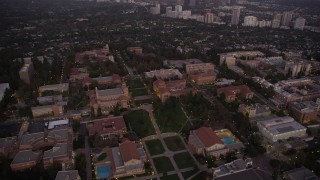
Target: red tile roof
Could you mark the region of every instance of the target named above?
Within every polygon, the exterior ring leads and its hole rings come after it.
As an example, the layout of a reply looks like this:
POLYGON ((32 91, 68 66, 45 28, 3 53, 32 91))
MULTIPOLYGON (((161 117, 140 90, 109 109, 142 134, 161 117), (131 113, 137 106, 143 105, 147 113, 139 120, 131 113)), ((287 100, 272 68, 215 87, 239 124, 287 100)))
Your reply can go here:
POLYGON ((124 120, 122 116, 118 116, 116 117, 106 118, 95 120, 92 121, 87 124, 87 128, 89 132, 90 135, 95 135, 93 134, 97 133, 100 135, 104 135, 108 134, 117 133, 120 131, 126 131, 126 125, 124 120))
POLYGON ((76 68, 71 68, 70 73, 72 75, 78 75, 80 73, 78 69, 76 68))
POLYGON ((133 159, 135 159, 140 160, 140 156, 135 143, 131 141, 126 141, 122 143, 119 146, 119 148, 122 158, 124 162, 127 162, 133 159))
POLYGON ((207 127, 202 127, 200 128, 195 130, 194 133, 200 140, 203 143, 206 148, 209 147, 210 147, 216 144, 223 144, 223 142, 221 140, 211 128, 207 127))
POLYGON ((238 92, 242 94, 253 93, 248 86, 244 85, 239 85, 241 86, 231 86, 219 88, 217 90, 217 94, 219 95, 223 93, 225 93, 226 97, 228 95, 232 95, 235 93, 233 92, 238 92))

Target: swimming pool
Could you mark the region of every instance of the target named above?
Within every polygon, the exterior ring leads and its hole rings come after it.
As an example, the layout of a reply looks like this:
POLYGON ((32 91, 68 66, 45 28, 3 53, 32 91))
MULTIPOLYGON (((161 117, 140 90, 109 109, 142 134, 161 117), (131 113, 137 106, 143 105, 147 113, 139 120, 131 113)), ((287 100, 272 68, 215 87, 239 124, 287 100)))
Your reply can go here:
POLYGON ((235 144, 236 143, 232 137, 224 137, 226 138, 221 138, 221 140, 222 140, 224 144, 235 144))
POLYGON ((97 168, 97 175, 98 177, 96 178, 101 179, 106 179, 110 177, 110 166, 101 166, 97 168))

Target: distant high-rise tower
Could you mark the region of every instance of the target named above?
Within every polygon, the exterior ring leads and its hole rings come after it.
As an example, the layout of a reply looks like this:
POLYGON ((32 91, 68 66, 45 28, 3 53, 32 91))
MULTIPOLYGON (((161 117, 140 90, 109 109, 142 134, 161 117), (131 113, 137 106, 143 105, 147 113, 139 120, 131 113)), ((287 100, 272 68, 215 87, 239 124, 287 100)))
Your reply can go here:
POLYGON ((176 5, 175 7, 175 11, 178 12, 182 12, 182 6, 180 5, 176 5))
POLYGON ((166 7, 166 16, 169 16, 169 14, 172 10, 172 8, 173 7, 170 6, 166 7))
POLYGON ((274 28, 279 28, 280 26, 280 25, 282 14, 278 13, 274 13, 274 14, 271 27, 274 28))
POLYGON ((306 19, 302 18, 303 17, 298 17, 295 21, 294 25, 294 29, 301 30, 303 30, 305 25, 306 19))
POLYGON ((243 26, 249 26, 254 27, 258 25, 257 22, 257 17, 253 16, 246 16, 245 15, 244 20, 243 26))
POLYGON ((240 12, 240 7, 238 6, 236 6, 232 8, 232 12, 231 25, 238 25, 239 24, 240 12))
POLYGON ((292 21, 292 19, 293 13, 291 12, 287 12, 283 13, 281 24, 281 26, 289 26, 291 21, 292 21))

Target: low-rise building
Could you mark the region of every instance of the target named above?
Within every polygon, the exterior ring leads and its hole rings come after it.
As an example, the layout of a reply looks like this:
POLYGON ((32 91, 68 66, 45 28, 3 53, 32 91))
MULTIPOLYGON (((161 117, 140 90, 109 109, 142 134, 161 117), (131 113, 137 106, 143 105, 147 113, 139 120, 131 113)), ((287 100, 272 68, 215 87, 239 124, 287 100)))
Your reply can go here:
POLYGON ((56 84, 41 86, 39 88, 39 92, 42 93, 46 91, 51 91, 63 93, 64 92, 68 92, 69 90, 69 84, 67 83, 64 83, 60 84, 56 84))
POLYGON ((43 159, 43 164, 45 168, 49 166, 54 162, 57 162, 64 163, 72 161, 72 145, 65 143, 57 143, 52 149, 45 151, 44 150, 43 159))
POLYGON ((303 126, 294 120, 292 117, 287 116, 285 117, 279 117, 273 118, 266 120, 256 122, 259 129, 259 130, 264 137, 271 143, 277 142, 279 140, 287 139, 291 137, 302 137, 306 136, 306 132, 307 128, 303 126))
POLYGON ((251 159, 247 159, 246 161, 242 159, 238 159, 233 161, 232 162, 221 165, 218 167, 213 169, 213 173, 214 179, 231 174, 246 170, 248 168, 246 167, 252 166, 252 162, 251 159))
POLYGON ((224 155, 229 152, 229 149, 221 140, 211 128, 207 127, 201 127, 201 128, 191 131, 188 140, 188 145, 191 151, 195 154, 207 156, 215 156, 217 157, 221 155, 224 155))
POLYGON ((123 108, 127 108, 128 106, 128 89, 124 82, 120 87, 115 88, 111 89, 98 90, 97 86, 95 89, 95 94, 96 104, 100 107, 106 109, 110 109, 118 105, 119 105, 123 108))
POLYGON ((221 86, 230 85, 236 81, 233 79, 219 78, 221 79, 217 79, 215 83, 217 86, 221 86))
POLYGON ((115 117, 105 118, 93 120, 87 123, 87 127, 90 136, 93 135, 97 134, 104 137, 107 137, 111 135, 117 135, 122 136, 127 132, 127 128, 124 120, 122 116, 119 116, 115 117))
POLYGON ((289 110, 293 117, 298 121, 303 123, 307 122, 311 120, 316 120, 318 112, 317 111, 317 106, 320 106, 315 103, 316 102, 310 101, 307 101, 303 102, 294 102, 289 104, 289 110))
POLYGON ((218 54, 220 57, 220 65, 224 63, 225 62, 228 66, 235 66, 236 60, 237 59, 241 59, 239 58, 246 60, 252 59, 258 57, 264 57, 265 55, 265 54, 259 51, 238 51, 234 52, 231 52, 218 54))
POLYGON ((194 82, 199 85, 210 84, 214 83, 216 76, 214 72, 215 67, 216 66, 211 63, 201 63, 197 64, 190 64, 186 65, 186 71, 190 79, 194 82))
POLYGON ((121 77, 117 74, 113 74, 112 76, 108 76, 102 77, 93 78, 87 77, 83 79, 83 86, 89 86, 95 81, 96 81, 98 85, 118 85, 122 83, 121 77))
POLYGON ((35 166, 43 158, 43 164, 45 168, 51 165, 55 161, 68 164, 72 164, 72 152, 73 134, 71 128, 64 128, 66 129, 51 130, 44 132, 26 134, 22 135, 21 139, 19 143, 19 152, 15 155, 14 160, 11 165, 11 167, 14 171, 19 170, 23 170, 35 166), (49 147, 52 149, 46 150, 42 155, 42 150, 49 147))
POLYGON ((55 180, 81 180, 80 176, 79 175, 78 170, 71 170, 69 171, 58 171, 57 175, 56 176, 55 180))
POLYGON ((40 160, 41 158, 41 151, 26 150, 24 151, 19 151, 15 156, 10 166, 12 171, 20 171, 34 167, 40 160))
POLYGON ((268 106, 264 105, 256 104, 252 105, 240 104, 238 108, 238 112, 240 112, 244 115, 249 117, 250 118, 258 117, 262 117, 271 115, 271 112, 268 106))
POLYGON ((169 79, 182 79, 183 76, 178 69, 162 69, 158 70, 154 70, 149 72, 145 72, 146 79, 147 78, 154 78, 154 77, 158 79, 164 80, 169 79))
POLYGON ((87 77, 89 77, 89 73, 88 73, 86 68, 71 68, 70 73, 70 78, 69 78, 71 81, 82 80, 87 77))
POLYGON ((253 97, 254 93, 252 92, 248 86, 244 85, 239 85, 241 86, 234 86, 222 87, 217 89, 217 95, 220 96, 223 94, 224 94, 226 103, 227 102, 231 102, 234 101, 239 97, 245 99, 251 99, 253 97))
POLYGON ((34 118, 38 117, 47 116, 59 116, 64 114, 64 110, 63 105, 58 105, 59 104, 55 105, 51 105, 39 106, 33 107, 31 108, 32 114, 34 118))
POLYGON ((229 69, 234 72, 240 75, 244 75, 244 73, 245 73, 243 69, 238 66, 228 66, 228 70, 229 69))
POLYGON ((145 173, 144 164, 147 160, 146 154, 142 147, 134 142, 130 141, 126 141, 124 142, 119 144, 119 147, 114 147, 109 149, 108 154, 109 157, 111 157, 112 174, 113 178, 117 178, 125 176, 128 176, 137 174, 141 174, 145 173))
POLYGON ((61 95, 53 95, 51 96, 46 96, 38 97, 37 99, 39 103, 39 104, 43 105, 48 104, 52 104, 54 103, 63 101, 63 96, 61 95))
POLYGON ((157 80, 154 82, 153 83, 153 89, 156 93, 159 98, 160 98, 162 102, 164 102, 170 97, 178 97, 182 95, 186 95, 190 93, 194 93, 194 89, 192 88, 187 88, 186 85, 186 80, 182 79, 184 80, 175 80, 169 81, 157 80))
POLYGON ((284 178, 288 180, 319 180, 320 178, 314 173, 309 169, 303 166, 304 167, 297 168, 284 172, 284 178))
POLYGON ((215 67, 216 66, 211 63, 199 63, 195 64, 187 64, 186 67, 186 72, 187 74, 191 74, 206 73, 213 72, 215 68, 215 67))
POLYGON ((189 75, 189 78, 198 85, 212 84, 214 83, 216 79, 216 75, 213 73, 202 73, 198 74, 195 74, 189 75))
POLYGON ((272 177, 267 173, 263 171, 258 169, 254 169, 250 168, 251 169, 246 169, 238 171, 234 173, 233 172, 222 176, 212 178, 215 180, 235 180, 233 179, 241 180, 245 180, 249 179, 256 180, 272 180, 272 177))
POLYGON ((315 77, 314 79, 308 78, 304 78, 287 80, 278 82, 274 87, 275 95, 275 97, 271 100, 275 105, 280 106, 286 107, 288 103, 293 102, 309 101, 313 101, 320 97, 320 82, 316 80, 320 77, 315 77))

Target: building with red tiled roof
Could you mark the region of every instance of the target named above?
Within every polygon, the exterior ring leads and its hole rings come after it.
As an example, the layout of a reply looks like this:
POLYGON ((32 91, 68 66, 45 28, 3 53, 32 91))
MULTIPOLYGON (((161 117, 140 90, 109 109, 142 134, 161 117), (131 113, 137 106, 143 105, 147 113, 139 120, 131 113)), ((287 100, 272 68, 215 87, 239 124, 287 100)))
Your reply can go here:
POLYGON ((222 87, 217 89, 217 95, 220 96, 223 94, 225 95, 225 100, 226 102, 230 102, 234 101, 239 97, 245 99, 250 99, 252 98, 254 94, 250 89, 248 86, 244 85, 239 85, 241 86, 234 86, 222 87))
POLYGON ((121 77, 117 74, 112 74, 114 75, 109 76, 93 78, 87 77, 83 79, 83 86, 87 86, 91 85, 94 80, 95 82, 96 80, 97 84, 102 85, 109 85, 113 84, 114 85, 118 85, 122 83, 121 77))
POLYGON ((192 88, 187 88, 186 85, 186 80, 182 79, 183 80, 174 80, 170 81, 156 80, 153 84, 153 89, 156 93, 159 98, 160 98, 162 102, 164 102, 170 97, 178 97, 182 95, 186 95, 189 93, 194 93, 194 89, 192 88))
POLYGON ((211 128, 207 127, 201 127, 201 128, 191 131, 189 137, 188 141, 188 145, 191 150, 194 154, 203 155, 207 155, 218 156, 226 154, 229 150, 229 149, 221 140, 211 128))
POLYGON ((127 132, 127 128, 125 122, 123 118, 123 116, 117 116, 115 117, 105 118, 93 120, 87 123, 87 127, 90 136, 96 134, 96 133, 102 136, 117 135, 121 136, 125 133, 127 132))
POLYGON ((113 178, 117 178, 125 176, 129 176, 137 174, 141 174, 145 173, 144 164, 147 160, 146 154, 144 150, 141 145, 136 143, 128 140, 118 145, 120 146, 118 147, 114 147, 109 149, 108 152, 108 157, 110 157, 111 165, 111 175, 113 178))
POLYGON ((77 80, 82 80, 87 77, 89 77, 89 74, 85 68, 71 68, 70 73, 70 80, 74 81, 77 80))
POLYGON ((131 141, 125 141, 119 145, 119 149, 124 163, 130 163, 130 161, 137 161, 135 160, 141 161, 140 158, 140 156, 135 143, 131 141))

